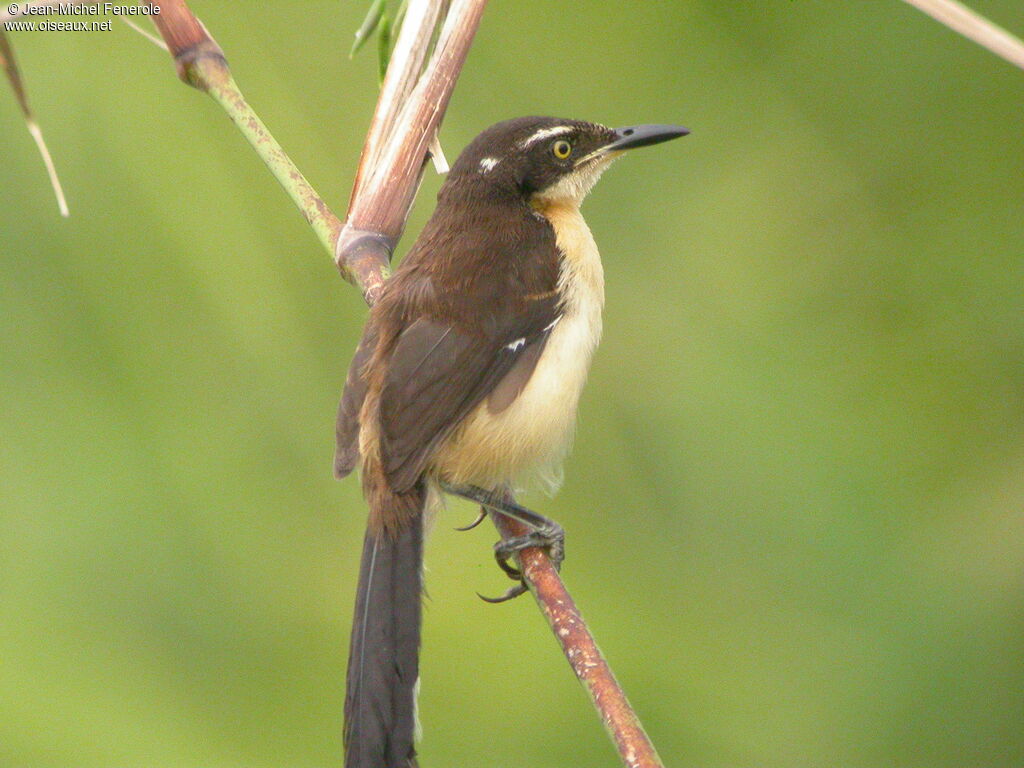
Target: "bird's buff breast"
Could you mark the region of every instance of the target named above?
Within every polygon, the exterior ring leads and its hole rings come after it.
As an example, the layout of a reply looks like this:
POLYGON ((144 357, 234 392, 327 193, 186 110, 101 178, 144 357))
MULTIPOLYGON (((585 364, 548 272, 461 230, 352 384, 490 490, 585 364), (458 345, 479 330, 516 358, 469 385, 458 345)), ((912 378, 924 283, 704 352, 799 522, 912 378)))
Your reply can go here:
POLYGON ((603 271, 595 241, 576 205, 550 205, 539 211, 552 223, 562 255, 558 290, 563 298, 563 313, 550 335, 530 379, 518 397, 503 412, 491 413, 485 399, 465 420, 435 456, 434 469, 448 482, 494 488, 504 485, 515 487, 538 481, 553 491, 560 482, 560 464, 570 448, 575 427, 577 406, 602 329, 601 313, 604 301, 603 271))

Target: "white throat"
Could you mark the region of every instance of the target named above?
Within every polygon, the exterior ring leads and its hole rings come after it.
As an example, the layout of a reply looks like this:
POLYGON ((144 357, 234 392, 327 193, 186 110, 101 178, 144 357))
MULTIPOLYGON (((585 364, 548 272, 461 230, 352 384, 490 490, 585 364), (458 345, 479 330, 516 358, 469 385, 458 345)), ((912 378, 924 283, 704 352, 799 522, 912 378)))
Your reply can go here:
POLYGON ((619 153, 609 153, 587 161, 563 177, 553 185, 533 195, 534 207, 545 207, 551 205, 559 205, 579 207, 583 200, 599 179, 603 172, 617 158, 619 153))

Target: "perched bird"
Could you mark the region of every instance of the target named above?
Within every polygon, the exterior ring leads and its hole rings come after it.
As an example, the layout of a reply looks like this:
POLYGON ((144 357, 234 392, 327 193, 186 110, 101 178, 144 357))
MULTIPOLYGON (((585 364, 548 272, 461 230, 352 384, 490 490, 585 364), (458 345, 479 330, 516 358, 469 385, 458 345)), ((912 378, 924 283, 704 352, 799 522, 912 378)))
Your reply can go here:
POLYGON ((414 739, 421 613, 423 528, 427 512, 445 491, 470 498, 528 523, 535 533, 497 548, 500 560, 527 546, 547 546, 557 560, 561 550, 561 529, 549 520, 512 503, 509 490, 534 478, 553 479, 571 441, 578 401, 602 327, 603 267, 592 235, 580 212, 580 203, 604 171, 623 151, 685 135, 687 129, 669 125, 646 125, 616 130, 594 123, 546 117, 524 117, 499 123, 482 132, 460 155, 439 192, 435 212, 374 305, 348 374, 337 422, 336 474, 343 478, 361 463, 363 490, 370 507, 352 629, 345 710, 346 768, 406 768, 416 765, 414 739))

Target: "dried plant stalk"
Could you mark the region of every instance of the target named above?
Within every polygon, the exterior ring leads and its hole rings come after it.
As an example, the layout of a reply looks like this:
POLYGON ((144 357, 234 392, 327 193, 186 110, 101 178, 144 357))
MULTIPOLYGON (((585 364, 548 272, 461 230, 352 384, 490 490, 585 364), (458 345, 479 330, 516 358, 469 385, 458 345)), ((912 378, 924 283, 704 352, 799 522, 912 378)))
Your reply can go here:
POLYGON ((420 73, 443 3, 439 0, 411 0, 396 44, 363 151, 347 218, 337 241, 336 259, 339 269, 359 275, 367 302, 375 301, 388 274, 391 256, 402 233, 421 178, 428 147, 434 139, 485 7, 487 0, 454 0, 438 36, 433 52, 424 71, 420 73))
POLYGON ((60 180, 40 127, 31 109, 13 50, 4 32, 0 30, 0 64, 11 86, 23 115, 28 130, 42 159, 55 196, 60 214, 64 217, 69 217, 69 210, 60 180))
POLYGON ((353 187, 350 206, 364 191, 367 171, 379 167, 382 143, 394 134, 394 125, 403 106, 407 101, 420 76, 430 49, 430 42, 439 18, 440 4, 429 0, 410 0, 380 91, 377 104, 362 152, 353 187))
POLYGON ((955 0, 904 0, 909 4, 928 14, 948 27, 1024 70, 1024 42, 984 17, 955 0))

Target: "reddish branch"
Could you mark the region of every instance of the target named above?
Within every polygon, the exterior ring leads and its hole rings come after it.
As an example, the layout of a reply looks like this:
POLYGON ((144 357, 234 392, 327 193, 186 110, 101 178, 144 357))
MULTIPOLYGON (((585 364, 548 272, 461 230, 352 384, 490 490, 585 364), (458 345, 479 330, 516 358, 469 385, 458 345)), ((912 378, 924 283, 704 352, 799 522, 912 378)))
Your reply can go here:
MULTIPOLYGON (((347 217, 336 242, 336 261, 343 275, 361 288, 367 303, 373 305, 388 275, 391 255, 402 233, 428 157, 428 146, 435 136, 480 21, 486 0, 452 0, 429 58, 430 45, 446 3, 442 0, 411 0, 363 150, 347 217)), ((552 562, 541 549, 526 549, 517 556, 526 581, 572 667, 589 694, 627 767, 632 768, 662 768, 661 762, 552 562)), ((197 58, 209 56, 224 60, 220 50, 182 0, 162 3, 160 16, 153 17, 185 81, 207 91, 200 79, 203 68, 191 66, 197 58)), ((508 539, 528 532, 520 523, 496 513, 491 516, 502 537, 508 539)))
POLYGON ((206 56, 224 60, 223 52, 184 1, 161 2, 160 13, 150 16, 164 40, 175 62, 179 78, 203 91, 208 87, 197 77, 194 65, 197 60, 206 56))
MULTIPOLYGON (((543 550, 533 548, 520 552, 518 559, 523 575, 573 670, 585 687, 619 753, 624 764, 630 768, 662 768, 663 764, 611 669, 601 653, 592 634, 558 572, 543 550)), ((530 529, 521 523, 498 513, 491 513, 491 517, 502 538, 507 539, 528 534, 530 529)))

